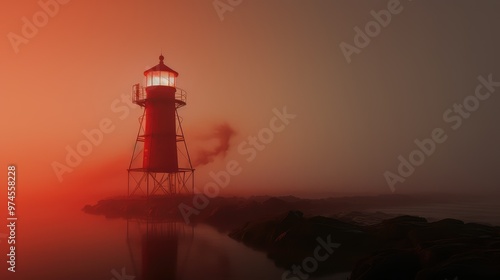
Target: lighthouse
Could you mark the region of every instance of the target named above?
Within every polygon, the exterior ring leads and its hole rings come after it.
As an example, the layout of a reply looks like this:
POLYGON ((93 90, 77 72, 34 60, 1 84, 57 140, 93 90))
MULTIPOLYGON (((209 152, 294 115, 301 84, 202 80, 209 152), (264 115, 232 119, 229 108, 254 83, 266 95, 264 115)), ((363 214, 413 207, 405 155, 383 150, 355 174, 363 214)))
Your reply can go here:
POLYGON ((173 195, 187 193, 192 193, 194 186, 194 171, 189 154, 182 127, 182 119, 178 113, 178 109, 186 105, 186 99, 187 95, 185 91, 176 87, 176 80, 179 74, 164 63, 164 56, 160 55, 159 64, 149 69, 144 72, 144 86, 138 83, 132 86, 132 102, 143 108, 143 113, 139 120, 139 128, 128 170, 129 177, 128 186, 128 196, 142 196, 173 195))

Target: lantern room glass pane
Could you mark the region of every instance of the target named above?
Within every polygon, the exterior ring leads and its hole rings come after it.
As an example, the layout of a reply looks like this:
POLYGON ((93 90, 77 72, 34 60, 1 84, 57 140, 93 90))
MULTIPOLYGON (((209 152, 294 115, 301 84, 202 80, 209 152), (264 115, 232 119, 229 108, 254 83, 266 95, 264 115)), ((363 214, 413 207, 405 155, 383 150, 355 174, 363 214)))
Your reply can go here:
POLYGON ((174 73, 173 73, 166 71, 150 71, 146 76, 146 86, 168 86, 175 87, 175 78, 174 73))

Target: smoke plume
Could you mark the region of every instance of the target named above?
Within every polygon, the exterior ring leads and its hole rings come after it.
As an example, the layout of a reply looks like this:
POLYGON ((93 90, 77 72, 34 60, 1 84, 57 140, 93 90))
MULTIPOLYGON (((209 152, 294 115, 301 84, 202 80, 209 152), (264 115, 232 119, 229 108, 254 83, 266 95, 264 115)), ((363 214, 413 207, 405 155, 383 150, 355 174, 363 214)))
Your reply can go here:
POLYGON ((232 137, 236 134, 234 129, 227 123, 223 123, 215 126, 209 133, 199 136, 197 140, 201 140, 202 144, 199 149, 200 150, 195 151, 193 159, 193 166, 196 167, 202 166, 210 163, 214 161, 218 156, 225 157, 227 152, 230 147, 230 141, 232 137))

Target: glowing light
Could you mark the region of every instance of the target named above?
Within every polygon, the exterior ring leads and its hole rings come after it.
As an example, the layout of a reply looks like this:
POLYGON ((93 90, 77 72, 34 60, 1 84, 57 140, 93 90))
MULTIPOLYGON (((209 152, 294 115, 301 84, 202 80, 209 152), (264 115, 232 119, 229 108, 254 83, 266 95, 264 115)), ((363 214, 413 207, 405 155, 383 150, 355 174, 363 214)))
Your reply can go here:
POLYGON ((167 71, 151 71, 146 74, 146 86, 168 86, 175 87, 175 73, 167 71))

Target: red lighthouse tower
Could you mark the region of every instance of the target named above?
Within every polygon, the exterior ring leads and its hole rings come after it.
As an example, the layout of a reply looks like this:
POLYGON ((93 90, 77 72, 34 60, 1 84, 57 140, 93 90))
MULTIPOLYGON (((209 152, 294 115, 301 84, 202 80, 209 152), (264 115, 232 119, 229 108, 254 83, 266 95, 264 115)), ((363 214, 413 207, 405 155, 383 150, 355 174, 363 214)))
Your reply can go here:
POLYGON ((132 98, 134 103, 144 108, 143 115, 139 118, 140 126, 134 150, 128 171, 129 177, 128 192, 129 196, 136 195, 144 195, 148 197, 152 195, 171 195, 192 192, 194 185, 194 173, 188 151, 181 124, 182 119, 178 115, 178 109, 186 105, 186 92, 176 87, 176 80, 178 73, 164 64, 164 58, 161 54, 159 64, 144 72, 145 80, 145 88, 139 84, 133 85, 132 98))

